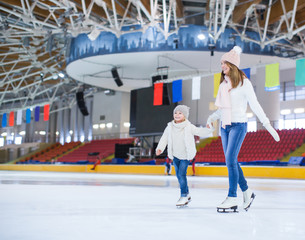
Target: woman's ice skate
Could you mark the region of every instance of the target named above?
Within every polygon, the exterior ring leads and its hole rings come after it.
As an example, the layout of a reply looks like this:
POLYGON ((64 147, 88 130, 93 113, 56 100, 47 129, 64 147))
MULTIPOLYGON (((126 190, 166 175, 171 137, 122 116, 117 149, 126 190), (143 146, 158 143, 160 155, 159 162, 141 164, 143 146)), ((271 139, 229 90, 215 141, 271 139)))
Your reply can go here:
POLYGON ((238 212, 238 210, 237 197, 227 197, 224 202, 221 203, 217 208, 217 212, 238 212))
POLYGON ((192 196, 188 195, 185 197, 180 197, 177 203, 176 202, 176 206, 180 208, 189 205, 187 204, 191 201, 191 197, 192 196))
POLYGON ((243 193, 243 207, 247 212, 250 207, 256 195, 249 189, 248 189, 244 192, 243 193))

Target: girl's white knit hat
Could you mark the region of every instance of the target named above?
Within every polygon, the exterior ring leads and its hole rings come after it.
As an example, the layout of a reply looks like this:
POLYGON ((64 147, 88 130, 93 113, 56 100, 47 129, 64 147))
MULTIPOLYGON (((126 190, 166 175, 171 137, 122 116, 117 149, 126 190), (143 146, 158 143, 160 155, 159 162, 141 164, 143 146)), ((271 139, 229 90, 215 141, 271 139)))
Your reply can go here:
POLYGON ((234 46, 234 48, 230 51, 226 53, 222 56, 221 61, 225 61, 229 62, 233 64, 239 68, 240 62, 240 55, 242 51, 242 49, 238 46, 234 46))
POLYGON ((190 108, 188 106, 184 105, 180 105, 176 106, 176 107, 173 112, 174 115, 176 111, 178 111, 182 112, 186 119, 188 119, 189 114, 189 110, 190 108))

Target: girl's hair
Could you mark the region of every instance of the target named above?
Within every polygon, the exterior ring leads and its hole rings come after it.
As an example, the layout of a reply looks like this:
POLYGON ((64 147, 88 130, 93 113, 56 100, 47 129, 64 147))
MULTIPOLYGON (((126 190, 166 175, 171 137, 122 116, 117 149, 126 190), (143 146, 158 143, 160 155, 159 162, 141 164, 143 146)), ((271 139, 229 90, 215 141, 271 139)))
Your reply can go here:
MULTIPOLYGON (((225 61, 225 62, 228 66, 230 68, 229 75, 229 76, 231 80, 232 88, 235 88, 239 85, 240 81, 242 86, 243 84, 243 80, 247 77, 244 72, 237 67, 233 64, 229 62, 225 61)), ((224 75, 223 71, 221 74, 220 83, 221 84, 224 80, 225 73, 224 75)))

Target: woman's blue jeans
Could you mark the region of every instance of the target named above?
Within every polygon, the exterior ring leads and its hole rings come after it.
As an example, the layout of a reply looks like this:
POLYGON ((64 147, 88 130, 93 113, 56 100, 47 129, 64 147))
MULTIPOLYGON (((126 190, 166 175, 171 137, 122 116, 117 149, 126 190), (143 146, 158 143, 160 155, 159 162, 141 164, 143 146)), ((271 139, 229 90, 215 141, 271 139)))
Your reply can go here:
POLYGON ((226 125, 225 128, 221 128, 221 137, 226 164, 228 170, 229 182, 229 188, 228 197, 237 197, 237 187, 238 183, 243 192, 247 190, 248 186, 237 158, 244 139, 246 135, 247 131, 247 123, 246 122, 242 123, 231 123, 231 125, 226 125))
POLYGON ((185 197, 188 195, 189 191, 187 181, 187 176, 186 178, 187 173, 187 169, 189 165, 189 160, 179 160, 178 158, 174 157, 173 162, 175 168, 176 174, 179 184, 181 192, 181 197, 185 197))

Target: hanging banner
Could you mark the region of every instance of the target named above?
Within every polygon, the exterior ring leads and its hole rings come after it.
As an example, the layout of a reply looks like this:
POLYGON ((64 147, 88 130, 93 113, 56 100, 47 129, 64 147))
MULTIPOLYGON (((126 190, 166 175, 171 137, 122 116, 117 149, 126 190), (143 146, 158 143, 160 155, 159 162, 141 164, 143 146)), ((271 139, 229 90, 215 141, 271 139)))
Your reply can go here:
POLYGON ((246 69, 242 69, 242 70, 245 74, 250 81, 250 77, 251 69, 249 68, 244 68, 246 69))
POLYGON ((274 63, 276 64, 272 64, 266 65, 265 72, 265 91, 273 91, 278 90, 280 89, 279 76, 279 63, 274 63))
POLYGON ((31 111, 32 110, 28 109, 26 111, 26 122, 28 125, 31 121, 31 111))
POLYGON ((155 106, 162 105, 163 103, 162 98, 163 100, 163 83, 155 83, 154 86, 154 94, 153 105, 155 106))
POLYGON ((48 104, 44 105, 44 121, 48 121, 49 119, 49 110, 50 106, 51 105, 48 104))
POLYGON ((40 106, 36 106, 35 109, 35 121, 38 122, 39 122, 40 112, 40 106))
POLYGON ((182 101, 182 79, 174 81, 173 80, 172 86, 173 102, 177 102, 182 101))
POLYGON ((168 85, 170 85, 166 83, 164 84, 163 85, 163 96, 162 101, 163 99, 163 104, 161 105, 170 105, 170 98, 168 92, 168 85))
POLYGON ((12 126, 10 127, 14 126, 14 112, 13 111, 9 113, 9 126, 12 126))
POLYGON ((21 125, 22 123, 22 110, 18 110, 17 112, 16 123, 17 125, 21 125))
POLYGON ((221 73, 217 73, 215 74, 214 75, 214 95, 213 93, 214 98, 216 98, 218 91, 220 83, 221 73))
POLYGON ((2 117, 2 128, 5 128, 7 125, 7 115, 5 112, 2 117))
POLYGON ((295 82, 295 86, 304 86, 305 84, 305 59, 300 59, 296 60, 296 67, 295 82))
POLYGON ((192 82, 192 100, 196 100, 200 99, 201 82, 201 77, 193 77, 192 82))

